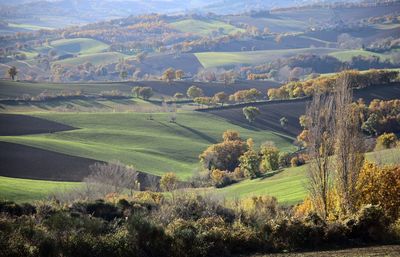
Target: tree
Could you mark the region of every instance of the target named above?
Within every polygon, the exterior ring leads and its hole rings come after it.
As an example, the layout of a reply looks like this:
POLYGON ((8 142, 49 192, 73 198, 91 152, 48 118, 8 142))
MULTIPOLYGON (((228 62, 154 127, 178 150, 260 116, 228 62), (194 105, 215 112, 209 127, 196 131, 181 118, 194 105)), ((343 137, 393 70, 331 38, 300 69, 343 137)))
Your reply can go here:
POLYGON ((176 174, 172 172, 168 172, 170 173, 166 173, 161 177, 160 182, 160 186, 163 191, 165 191, 169 192, 175 190, 177 185, 178 180, 176 174))
POLYGON ((139 91, 139 96, 141 97, 145 100, 147 100, 154 94, 152 88, 150 87, 141 87, 139 91))
POLYGON ((247 151, 247 147, 246 143, 241 140, 237 131, 226 131, 223 136, 224 140, 223 142, 211 145, 198 157, 206 169, 211 170, 217 169, 221 170, 225 170, 233 172, 235 168, 239 166, 239 159, 242 154, 247 151))
POLYGON ((90 175, 83 180, 88 185, 87 187, 91 189, 97 191, 91 193, 100 193, 104 196, 109 193, 122 193, 126 188, 130 189, 132 195, 133 190, 139 190, 138 174, 139 173, 132 168, 125 167, 122 163, 118 162, 112 162, 110 163, 96 163, 90 166, 90 175))
POLYGON ((381 206, 384 211, 392 220, 396 220, 400 214, 400 165, 380 167, 373 163, 366 162, 361 170, 358 178, 356 187, 358 199, 358 206, 370 204, 381 206))
POLYGON ((15 80, 15 78, 18 73, 17 68, 14 66, 10 67, 8 70, 8 74, 12 80, 15 80))
POLYGON ((337 198, 340 211, 343 215, 354 214, 356 211, 356 185, 358 176, 364 161, 364 140, 361 133, 360 126, 360 116, 352 106, 352 101, 353 97, 351 85, 350 86, 348 75, 344 74, 336 80, 334 105, 335 117, 334 129, 335 145, 334 157, 335 161, 334 164, 336 172, 335 180, 335 190, 340 197, 337 198))
POLYGON ((199 97, 203 96, 204 94, 203 95, 203 90, 200 88, 196 86, 191 86, 187 91, 187 95, 188 97, 193 99, 199 97))
POLYGON ((262 157, 261 158, 261 166, 263 171, 271 171, 278 170, 279 168, 279 150, 272 144, 265 144, 261 146, 261 150, 260 153, 262 157))
POLYGON ((240 168, 243 172, 245 176, 252 179, 256 178, 260 176, 260 157, 258 153, 254 150, 252 141, 253 140, 249 139, 247 145, 248 145, 248 149, 239 159, 240 163, 239 166, 240 168))
POLYGON ((162 76, 162 79, 168 82, 168 83, 172 81, 176 78, 175 75, 175 70, 172 68, 167 68, 169 69, 165 70, 162 76))
POLYGON ((255 121, 256 116, 260 114, 260 112, 258 108, 253 106, 248 106, 243 108, 243 113, 248 121, 251 123, 255 121))
POLYGON ((397 143, 397 136, 393 133, 384 133, 376 139, 376 145, 375 149, 378 150, 387 149, 395 147, 397 143))
POLYGON ((334 114, 333 110, 334 100, 333 96, 329 94, 321 94, 317 93, 313 97, 311 102, 307 109, 306 114, 309 118, 308 130, 306 139, 308 154, 310 158, 310 163, 307 167, 308 175, 308 183, 307 188, 311 202, 318 215, 324 219, 328 216, 328 203, 330 199, 329 193, 332 185, 331 162, 332 158, 330 158, 334 150, 334 124, 332 123, 334 119, 334 114))
POLYGON ((229 96, 224 92, 219 92, 214 95, 215 102, 220 103, 223 107, 224 103, 228 102, 229 98, 229 96))
POLYGON ((139 97, 139 93, 141 88, 142 87, 136 86, 132 88, 132 92, 134 96, 135 97, 139 97))
POLYGON ((280 117, 280 124, 284 129, 286 127, 288 123, 288 119, 286 117, 282 117, 281 119, 280 117))
POLYGON ((175 71, 175 78, 179 80, 181 80, 184 76, 185 75, 183 71, 184 70, 179 70, 181 69, 175 71))

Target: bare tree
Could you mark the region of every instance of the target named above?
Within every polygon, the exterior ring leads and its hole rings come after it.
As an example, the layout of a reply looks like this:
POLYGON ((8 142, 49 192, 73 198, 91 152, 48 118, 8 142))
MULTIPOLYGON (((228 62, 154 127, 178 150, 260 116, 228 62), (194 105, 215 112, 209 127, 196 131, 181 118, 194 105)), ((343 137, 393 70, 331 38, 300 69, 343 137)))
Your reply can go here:
POLYGON ((364 154, 365 146, 363 137, 361 133, 361 123, 360 116, 352 105, 353 96, 352 93, 352 85, 350 85, 348 76, 345 74, 340 77, 336 80, 335 101, 335 168, 336 172, 335 181, 335 185, 338 196, 339 204, 342 214, 353 213, 356 211, 356 182, 364 161, 364 154))
POLYGON ((131 196, 134 190, 137 190, 139 185, 138 180, 138 172, 131 168, 126 166, 119 162, 112 162, 110 163, 96 163, 90 166, 91 174, 83 180, 88 187, 95 187, 105 195, 109 193, 121 193, 126 189, 130 190, 131 196))
POLYGON ((327 218, 328 212, 329 192, 332 186, 331 161, 330 157, 334 150, 334 126, 333 128, 334 120, 334 97, 330 94, 322 94, 316 93, 307 109, 307 114, 309 118, 309 125, 308 123, 309 132, 307 140, 308 142, 308 153, 311 160, 308 166, 308 187, 309 195, 315 209, 322 218, 327 218))

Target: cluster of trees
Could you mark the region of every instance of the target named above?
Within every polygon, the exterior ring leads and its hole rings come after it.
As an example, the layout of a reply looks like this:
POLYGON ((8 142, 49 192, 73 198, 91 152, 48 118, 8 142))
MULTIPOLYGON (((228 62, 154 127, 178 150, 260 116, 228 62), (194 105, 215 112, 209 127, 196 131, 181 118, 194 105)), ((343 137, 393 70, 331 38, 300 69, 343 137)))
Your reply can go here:
POLYGON ((301 165, 301 157, 292 155, 288 153, 279 151, 272 142, 267 142, 261 145, 259 151, 255 148, 253 140, 251 138, 246 141, 242 139, 237 131, 229 130, 223 133, 223 141, 219 143, 209 146, 199 157, 202 164, 212 181, 216 187, 222 187, 235 182, 244 178, 257 178, 268 172, 274 171, 284 167, 301 165))
MULTIPOLYGON (((394 53, 392 60, 387 59, 383 60, 378 56, 354 56, 348 61, 341 61, 334 57, 328 55, 302 54, 290 58, 282 59, 278 59, 266 64, 241 68, 240 77, 250 80, 259 80, 272 79, 280 81, 297 81, 307 76, 313 76, 313 74, 332 73, 341 71, 344 69, 350 69, 363 70, 374 69, 397 68, 399 65, 400 61, 394 53)), ((397 41, 393 40, 389 44, 387 40, 382 43, 377 42, 375 45, 377 49, 380 44, 389 45, 394 48, 397 41)), ((373 49, 367 49, 371 51, 373 49)))
POLYGON ((397 99, 385 101, 385 100, 374 99, 368 106, 361 100, 354 104, 354 108, 358 109, 362 114, 362 124, 361 128, 367 134, 375 136, 380 135, 385 132, 394 132, 396 133, 400 131, 400 100, 397 99))
POLYGON ((179 70, 174 70, 173 68, 169 68, 163 72, 162 76, 162 80, 164 80, 168 82, 170 82, 176 79, 179 80, 180 80, 185 77, 184 76, 185 74, 183 70, 177 69, 179 70))
POLYGON ((364 72, 352 70, 349 71, 345 71, 334 75, 326 76, 322 76, 304 81, 290 82, 278 88, 273 88, 268 90, 268 96, 270 100, 279 99, 286 99, 310 96, 316 93, 324 93, 332 91, 338 78, 342 76, 347 76, 351 88, 363 88, 373 86, 386 85, 399 80, 399 71, 381 70, 371 70, 364 72))
MULTIPOLYGON (((383 100, 375 99, 367 106, 362 99, 359 100, 351 104, 352 112, 359 114, 359 129, 367 135, 372 136, 377 136, 382 135, 383 137, 378 137, 377 142, 377 146, 380 145, 386 146, 396 144, 395 135, 391 133, 398 133, 400 130, 400 100, 397 99, 393 100, 383 100), (388 140, 389 143, 382 143, 381 139, 384 141, 388 140)), ((302 125, 303 130, 296 139, 305 146, 309 145, 308 138, 310 131, 309 127, 310 121, 310 117, 306 115, 302 115, 299 120, 301 127, 302 125)), ((388 148, 387 146, 382 148, 388 148)))
POLYGON ((151 97, 152 97, 154 93, 152 88, 150 87, 146 87, 136 86, 132 88, 132 92, 134 97, 141 98, 145 100, 147 100, 151 97))
POLYGON ((220 92, 216 93, 213 97, 204 96, 203 92, 199 87, 193 86, 188 89, 187 94, 188 97, 193 99, 194 102, 202 106, 215 106, 219 104, 222 106, 226 103, 236 103, 253 102, 258 100, 262 98, 262 93, 258 90, 254 88, 246 90, 242 90, 238 91, 231 95, 229 95, 224 92, 220 92))
POLYGON ((301 206, 309 212, 315 212, 324 219, 343 220, 354 215, 366 204, 382 204, 381 207, 387 218, 394 222, 399 216, 399 205, 393 206, 391 201, 398 201, 396 194, 400 193, 398 186, 400 182, 400 171, 398 167, 383 168, 372 165, 365 161, 364 154, 366 150, 365 140, 361 130, 362 112, 352 104, 352 92, 351 77, 344 72, 335 83, 335 91, 330 93, 316 93, 307 111, 307 115, 301 118, 300 123, 305 127, 307 132, 302 135, 306 139, 309 162, 308 168, 308 183, 309 199, 301 206), (376 176, 385 173, 381 182, 387 186, 389 190, 374 188, 370 188, 376 176), (381 202, 385 193, 391 205, 386 205, 381 202), (390 181, 385 179, 391 177, 390 181))

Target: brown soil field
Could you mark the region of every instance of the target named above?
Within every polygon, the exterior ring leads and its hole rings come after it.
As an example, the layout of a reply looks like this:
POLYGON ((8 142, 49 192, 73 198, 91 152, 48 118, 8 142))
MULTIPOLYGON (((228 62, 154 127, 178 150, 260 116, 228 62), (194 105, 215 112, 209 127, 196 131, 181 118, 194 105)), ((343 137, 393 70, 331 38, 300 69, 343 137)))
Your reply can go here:
MULTIPOLYGON (((299 124, 299 117, 305 113, 306 107, 309 100, 305 99, 297 100, 273 101, 268 103, 258 104, 260 103, 246 104, 249 106, 256 106, 260 109, 261 115, 257 116, 255 122, 251 124, 248 123, 245 118, 242 111, 243 106, 237 107, 234 106, 225 108, 210 110, 201 110, 221 117, 228 120, 236 125, 249 124, 248 126, 256 130, 269 130, 295 137, 301 132, 301 128, 299 124), (286 127, 282 127, 279 120, 283 117, 288 118, 288 123, 286 127)), ((354 93, 354 99, 363 98, 367 103, 374 99, 383 99, 387 100, 392 99, 398 99, 400 96, 400 85, 394 85, 390 86, 378 86, 356 90, 354 93)))
POLYGON ((11 136, 32 134, 49 133, 55 133, 53 132, 71 130, 76 128, 70 126, 47 120, 30 116, 23 115, 9 114, 0 114, 0 136, 11 136))
POLYGON ((302 253, 286 253, 274 254, 251 256, 254 257, 379 257, 383 256, 388 257, 396 257, 400 256, 400 245, 390 245, 388 246, 379 246, 360 248, 354 248, 341 250, 329 251, 306 252, 302 253))
POLYGON ((89 174, 89 166, 98 161, 89 159, 67 155, 31 147, 12 143, 0 142, 0 176, 5 176, 9 177, 35 179, 62 181, 82 181, 83 178, 89 174))

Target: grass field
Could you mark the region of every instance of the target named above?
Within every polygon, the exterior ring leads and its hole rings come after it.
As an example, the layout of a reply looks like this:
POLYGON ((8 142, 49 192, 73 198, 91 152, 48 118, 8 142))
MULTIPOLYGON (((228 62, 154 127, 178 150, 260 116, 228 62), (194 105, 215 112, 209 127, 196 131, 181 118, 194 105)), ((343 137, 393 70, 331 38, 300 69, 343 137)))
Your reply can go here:
POLYGON ((36 116, 76 127, 82 129, 48 134, 17 136, 8 136, 0 137, 0 141, 17 143, 71 155, 106 161, 119 160, 126 164, 130 164, 140 170, 159 175, 171 171, 176 172, 180 178, 188 178, 198 166, 198 156, 207 146, 220 140, 222 133, 227 129, 234 129, 239 131, 244 139, 251 137, 257 142, 274 141, 276 145, 286 151, 295 149, 291 144, 292 138, 282 136, 268 131, 258 130, 254 128, 245 128, 238 125, 234 125, 221 118, 208 114, 189 112, 177 113, 177 124, 169 122, 169 113, 159 113, 153 114, 154 120, 148 120, 148 114, 140 113, 74 113, 64 114, 58 113, 36 114, 36 116))
POLYGON ((188 19, 184 20, 171 23, 169 24, 174 28, 182 32, 188 33, 192 33, 197 35, 204 36, 210 35, 213 31, 217 31, 221 28, 223 29, 223 33, 226 34, 232 34, 236 32, 243 32, 244 30, 233 26, 227 23, 219 21, 213 20, 208 21, 204 21, 192 19, 188 19))
POLYGON ((255 64, 266 63, 274 60, 280 58, 287 58, 295 55, 308 53, 319 54, 328 54, 337 51, 337 50, 330 48, 302 48, 300 49, 271 50, 255 51, 233 52, 211 52, 197 53, 195 54, 199 61, 205 68, 218 67, 232 65, 246 64, 251 65, 255 64))
POLYGON ((66 59, 54 62, 55 63, 64 65, 75 66, 88 62, 92 63, 94 65, 106 64, 110 64, 118 62, 121 58, 126 58, 127 56, 123 54, 116 52, 106 52, 104 53, 100 53, 84 54, 77 57, 71 58, 66 59))
POLYGON ((384 54, 376 53, 364 50, 345 50, 347 51, 342 51, 334 52, 330 54, 329 55, 334 57, 344 62, 346 61, 350 61, 354 56, 373 57, 373 56, 378 57, 383 61, 387 59, 390 60, 392 59, 392 55, 390 53, 384 54))
POLYGON ((80 183, 74 182, 62 182, 46 181, 38 180, 20 179, 4 177, 0 177, 0 200, 8 200, 18 202, 29 202, 44 199, 53 193, 57 191, 67 190, 80 185, 80 183))
POLYGON ((49 27, 41 26, 30 24, 18 23, 10 23, 9 22, 8 27, 13 28, 17 28, 22 29, 35 31, 38 30, 49 30, 53 28, 49 27))
POLYGON ((82 54, 90 54, 99 53, 107 49, 109 46, 106 44, 97 40, 86 38, 75 38, 73 39, 64 39, 56 40, 51 42, 50 46, 54 49, 59 53, 82 54))

